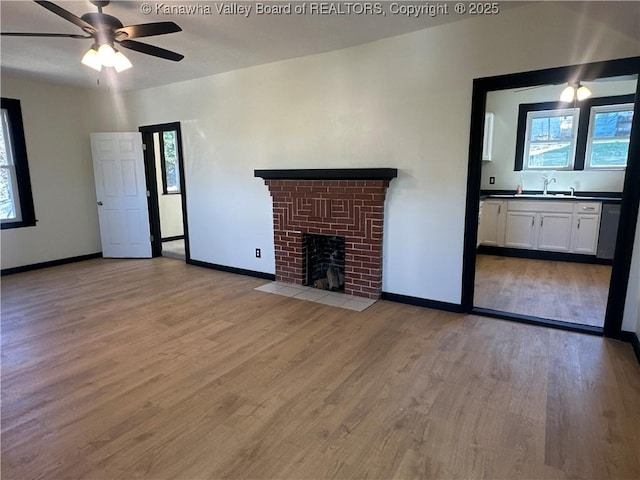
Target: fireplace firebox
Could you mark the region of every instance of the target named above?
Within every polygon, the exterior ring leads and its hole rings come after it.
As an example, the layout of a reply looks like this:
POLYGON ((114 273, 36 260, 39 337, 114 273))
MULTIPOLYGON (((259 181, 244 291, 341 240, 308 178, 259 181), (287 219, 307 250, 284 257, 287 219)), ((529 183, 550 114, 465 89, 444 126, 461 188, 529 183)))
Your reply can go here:
POLYGON ((345 267, 345 238, 340 236, 335 236, 311 234, 303 234, 304 267, 304 285, 313 286, 320 289, 335 291, 344 291, 345 267))

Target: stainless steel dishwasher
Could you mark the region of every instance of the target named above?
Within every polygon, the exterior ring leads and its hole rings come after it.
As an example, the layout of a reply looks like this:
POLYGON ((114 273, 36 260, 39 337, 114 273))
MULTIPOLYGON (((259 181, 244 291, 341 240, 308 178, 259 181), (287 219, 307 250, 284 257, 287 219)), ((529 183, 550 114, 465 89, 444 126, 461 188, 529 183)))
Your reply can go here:
POLYGON ((613 259, 615 250, 617 232, 620 214, 620 203, 603 203, 602 207, 600 227, 596 257, 602 259, 613 259))

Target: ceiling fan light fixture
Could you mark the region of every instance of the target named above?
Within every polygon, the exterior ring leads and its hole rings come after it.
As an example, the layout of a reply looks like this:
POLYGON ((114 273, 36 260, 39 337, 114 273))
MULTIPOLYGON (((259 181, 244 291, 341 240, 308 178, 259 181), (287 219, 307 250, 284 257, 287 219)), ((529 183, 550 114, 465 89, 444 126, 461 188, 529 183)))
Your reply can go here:
POLYGON ((81 61, 85 65, 97 71, 101 71, 102 67, 102 62, 101 62, 97 51, 92 47, 86 52, 81 61))
POLYGON ((128 58, 121 52, 118 50, 115 54, 113 68, 119 73, 132 67, 132 65, 128 58))
POLYGON ((585 99, 590 97, 592 94, 591 90, 587 87, 586 86, 582 86, 579 84, 577 89, 576 92, 576 97, 578 101, 581 101, 585 99))
POLYGON ((574 101, 576 91, 574 86, 572 85, 568 85, 562 92, 560 96, 560 101, 562 102, 566 102, 566 103, 574 101))
POLYGON ((116 52, 111 45, 105 43, 99 46, 97 53, 98 57, 103 66, 108 67, 113 67, 115 63, 116 52))

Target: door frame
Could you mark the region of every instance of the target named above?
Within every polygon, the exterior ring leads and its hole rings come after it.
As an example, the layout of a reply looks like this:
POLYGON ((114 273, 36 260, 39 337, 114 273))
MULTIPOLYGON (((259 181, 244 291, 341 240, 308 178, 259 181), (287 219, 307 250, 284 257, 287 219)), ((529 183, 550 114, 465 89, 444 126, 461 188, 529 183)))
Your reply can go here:
POLYGON ((181 199, 183 228, 185 247, 186 262, 189 262, 190 258, 186 193, 186 182, 184 172, 184 163, 182 141, 181 126, 180 122, 169 122, 171 123, 158 124, 138 127, 142 137, 146 179, 148 195, 148 203, 151 234, 153 238, 152 244, 152 257, 161 256, 162 246, 160 219, 160 212, 158 198, 158 190, 157 173, 155 163, 155 151, 153 139, 153 134, 174 129, 177 133, 177 143, 179 176, 181 199))
POLYGON ((608 337, 620 338, 634 243, 634 238, 629 232, 635 232, 640 204, 640 188, 634 187, 640 184, 640 56, 620 59, 474 79, 472 101, 466 203, 461 304, 464 311, 528 323, 540 324, 552 327, 595 334, 602 334, 608 337), (611 76, 634 75, 638 75, 634 104, 634 114, 630 136, 629 153, 622 194, 621 211, 604 324, 603 328, 584 326, 557 321, 540 319, 506 312, 496 312, 474 307, 474 297, 476 261, 476 243, 479 221, 478 217, 481 185, 483 126, 487 92, 547 84, 562 84, 574 79, 585 80, 611 76))

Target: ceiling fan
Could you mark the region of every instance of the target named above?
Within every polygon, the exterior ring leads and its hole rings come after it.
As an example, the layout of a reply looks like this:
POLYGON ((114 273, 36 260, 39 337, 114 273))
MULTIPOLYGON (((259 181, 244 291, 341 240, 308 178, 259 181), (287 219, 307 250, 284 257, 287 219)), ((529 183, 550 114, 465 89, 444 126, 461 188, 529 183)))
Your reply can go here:
POLYGON ((130 39, 161 35, 183 31, 175 22, 158 22, 124 26, 122 22, 114 16, 103 13, 102 9, 108 5, 111 1, 89 0, 99 11, 86 13, 79 17, 57 5, 49 1, 35 1, 35 2, 53 13, 81 28, 85 34, 38 33, 2 32, 1 36, 34 37, 50 37, 84 39, 92 39, 94 43, 81 60, 83 64, 100 71, 103 66, 112 67, 119 72, 132 66, 130 62, 121 52, 116 49, 116 45, 121 47, 164 59, 174 61, 180 61, 185 57, 179 53, 130 39))

